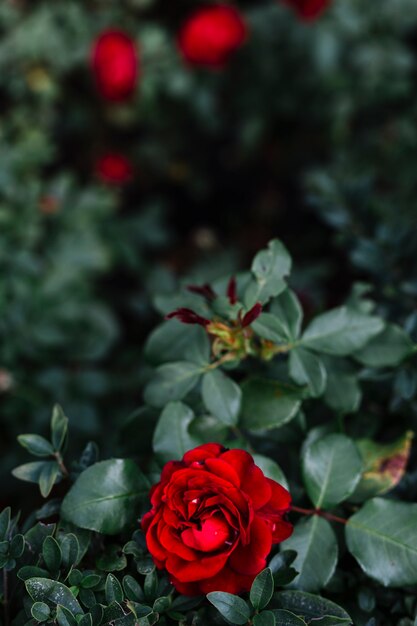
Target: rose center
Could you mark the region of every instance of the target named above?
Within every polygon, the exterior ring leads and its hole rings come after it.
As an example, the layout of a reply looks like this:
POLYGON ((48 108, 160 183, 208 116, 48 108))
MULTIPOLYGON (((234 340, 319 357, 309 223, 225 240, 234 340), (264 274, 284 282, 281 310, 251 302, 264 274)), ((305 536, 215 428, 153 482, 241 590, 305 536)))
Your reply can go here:
POLYGON ((229 526, 221 514, 214 514, 202 520, 201 518, 199 528, 197 526, 185 529, 181 534, 183 542, 189 547, 204 552, 208 552, 217 550, 225 545, 229 538, 230 532, 229 526))

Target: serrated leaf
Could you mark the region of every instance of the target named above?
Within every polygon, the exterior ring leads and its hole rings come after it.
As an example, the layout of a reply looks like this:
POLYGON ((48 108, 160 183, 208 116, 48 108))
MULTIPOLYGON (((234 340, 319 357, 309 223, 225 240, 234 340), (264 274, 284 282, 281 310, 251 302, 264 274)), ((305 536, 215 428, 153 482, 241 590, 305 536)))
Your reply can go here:
POLYGON ((289 549, 297 551, 297 556, 293 564, 294 569, 300 573, 296 576, 290 586, 311 592, 318 592, 327 584, 334 572, 337 564, 338 554, 337 540, 333 530, 328 521, 315 515, 307 519, 302 519, 295 525, 293 533, 281 546, 285 549, 289 549))
POLYGON ((237 424, 241 403, 242 392, 238 384, 224 374, 221 370, 216 369, 206 372, 203 377, 202 388, 202 395, 203 401, 208 411, 222 422, 230 426, 237 424))
POLYGON ((242 386, 242 425, 246 428, 256 430, 263 429, 278 428, 291 421, 296 415, 301 405, 301 396, 300 391, 289 385, 286 385, 273 380, 257 378, 253 378, 244 382, 242 386))
POLYGON ((162 412, 156 427, 153 438, 153 450, 164 463, 170 460, 181 459, 185 452, 193 447, 197 444, 188 431, 190 424, 194 417, 193 411, 187 406, 180 402, 170 402, 162 412))
POLYGON ((326 386, 327 375, 326 370, 321 359, 311 352, 301 347, 291 350, 289 358, 289 373, 292 380, 300 386, 307 385, 311 397, 318 397, 323 394, 326 386))
POLYGON ((360 479, 363 465, 358 451, 353 441, 344 435, 338 434, 331 434, 312 442, 306 449, 302 461, 303 479, 309 496, 316 508, 331 508, 345 500, 352 494, 360 479))
POLYGON ((348 548, 367 575, 375 579, 385 586, 399 587, 417 584, 417 504, 413 504, 378 498, 369 501, 356 513, 349 519, 345 529, 346 539, 348 548))
POLYGON ((79 604, 68 587, 59 582, 44 578, 31 578, 25 583, 28 593, 35 602, 49 602, 56 605, 61 605, 67 609, 74 615, 82 615, 83 612, 79 604))
POLYGON ((376 335, 385 327, 381 318, 364 314, 353 309, 343 306, 325 313, 315 318, 306 329, 301 339, 301 345, 316 351, 337 356, 347 356, 361 349, 376 335))
POLYGON ((179 362, 168 363, 160 366, 156 369, 153 377, 144 390, 144 398, 146 403, 157 408, 161 408, 171 401, 178 401, 185 397, 195 386, 201 377, 202 371, 202 366, 197 364, 185 361, 177 361, 179 362))
POLYGON ((259 611, 265 608, 271 600, 274 590, 274 582, 271 570, 267 567, 257 575, 252 584, 250 591, 250 600, 255 610, 259 611))
POLYGON ((111 535, 119 533, 130 524, 134 522, 136 509, 141 500, 147 497, 149 492, 149 485, 147 480, 133 461, 128 459, 114 459, 99 462, 85 470, 78 478, 64 499, 61 508, 61 517, 82 528, 92 530, 111 535))
POLYGON ((246 602, 241 598, 235 595, 225 592, 212 592, 207 594, 207 598, 220 613, 224 618, 233 624, 241 625, 246 624, 250 616, 250 611, 246 602))

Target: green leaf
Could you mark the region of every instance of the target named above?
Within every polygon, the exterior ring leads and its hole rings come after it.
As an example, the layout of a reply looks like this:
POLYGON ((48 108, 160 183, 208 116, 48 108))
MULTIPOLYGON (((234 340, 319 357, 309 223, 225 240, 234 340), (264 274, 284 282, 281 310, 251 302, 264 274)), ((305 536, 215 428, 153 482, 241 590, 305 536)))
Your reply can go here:
POLYGON ((123 603, 123 592, 121 584, 118 580, 113 574, 109 573, 106 579, 105 588, 106 603, 110 604, 113 602, 123 603))
POLYGON ((337 540, 333 530, 328 521, 315 515, 307 519, 302 519, 296 524, 293 534, 281 545, 285 549, 291 549, 297 551, 297 556, 292 566, 300 573, 290 585, 306 591, 318 592, 328 583, 334 572, 337 564, 338 554, 337 540))
POLYGON ((61 550, 62 558, 62 563, 65 568, 69 568, 75 565, 79 562, 80 547, 78 539, 75 534, 71 533, 66 533, 68 534, 62 535, 58 538, 61 550))
POLYGON ((21 557, 24 551, 25 543, 23 535, 18 534, 13 537, 10 543, 9 556, 13 559, 17 559, 21 557))
POLYGON ((242 386, 242 424, 245 428, 257 430, 262 429, 278 428, 291 421, 296 415, 301 405, 301 396, 300 391, 290 386, 273 380, 257 378, 252 378, 244 382, 242 386))
POLYGON ((74 615, 82 615, 83 612, 79 604, 68 587, 59 582, 44 578, 31 578, 25 582, 27 591, 31 597, 36 602, 49 602, 56 605, 61 605, 70 611, 74 615))
POLYGON ((300 334, 303 317, 303 311, 299 301, 294 292, 289 289, 287 289, 271 302, 270 311, 278 318, 285 336, 287 340, 293 342, 297 340, 300 334))
POLYGON ((251 307, 258 301, 264 304, 273 296, 277 296, 286 288, 286 284, 283 278, 289 274, 291 269, 291 258, 286 248, 278 239, 270 241, 267 248, 258 252, 253 261, 251 268, 254 280, 250 282, 245 292, 244 301, 247 308, 251 307))
POLYGON ((388 324, 382 332, 377 335, 363 348, 353 354, 353 357, 362 364, 368 367, 378 368, 379 367, 393 367, 399 364, 413 352, 414 345, 408 334, 404 332, 401 328, 393 324, 388 324))
POLYGON ((0 514, 0 541, 2 541, 6 540, 8 534, 11 517, 11 508, 7 506, 0 514))
POLYGON ((256 465, 262 470, 265 476, 275 481, 281 485, 288 490, 289 489, 288 482, 282 470, 276 462, 268 457, 258 454, 254 454, 252 455, 256 465))
POLYGON ((99 584, 101 580, 101 576, 97 574, 88 574, 84 576, 83 577, 80 584, 83 589, 90 589, 95 587, 99 584))
POLYGON ((417 584, 417 504, 413 504, 378 498, 369 501, 355 514, 349 519, 345 530, 348 549, 353 555, 367 575, 375 579, 385 586, 399 587, 417 584))
POLYGON ((306 329, 301 340, 302 345, 316 351, 337 356, 347 356, 362 348, 376 335, 381 332, 384 326, 383 322, 380 318, 364 314, 344 306, 322 314, 315 318, 306 329))
POLYGON ((31 578, 39 577, 42 578, 49 578, 49 572, 39 567, 31 566, 24 566, 18 570, 17 576, 20 580, 25 581, 31 578))
POLYGON ((340 434, 330 434, 318 440, 314 441, 306 448, 303 458, 302 465, 303 477, 307 492, 316 508, 332 508, 349 497, 353 492, 360 479, 362 470, 362 461, 359 453, 353 441, 344 435, 340 434))
POLYGON ((240 387, 232 380, 225 375, 222 371, 217 369, 206 372, 203 377, 202 390, 202 395, 203 401, 208 411, 216 417, 222 422, 230 426, 236 425, 238 420, 238 415, 240 410, 242 393, 240 387))
POLYGON ((45 439, 45 438, 35 434, 27 434, 18 436, 18 442, 32 454, 36 456, 42 457, 46 457, 50 456, 54 454, 54 449, 50 442, 45 439))
POLYGON ((335 603, 323 597, 302 591, 290 590, 286 590, 277 593, 274 597, 281 608, 291 612, 307 621, 314 620, 328 616, 332 616, 352 621, 346 611, 335 603))
POLYGON ((143 602, 144 598, 143 592, 138 582, 130 575, 126 575, 123 579, 122 583, 125 595, 130 600, 136 602, 143 602))
POLYGON ((153 438, 153 450, 164 463, 170 460, 181 459, 185 452, 195 446, 196 442, 191 436, 188 431, 190 424, 194 417, 194 414, 190 408, 181 402, 170 402, 162 412, 156 427, 153 438))
POLYGON ((201 328, 197 326, 184 325, 176 320, 169 320, 164 322, 160 325, 150 334, 145 346, 145 354, 147 358, 151 363, 156 365, 173 361, 180 359, 184 359, 190 345, 195 343, 202 334, 206 335, 205 331, 201 328))
POLYGON ((302 618, 287 610, 283 609, 277 609, 272 611, 274 615, 275 621, 275 626, 305 626, 306 622, 302 618))
POLYGON ((61 605, 57 605, 56 619, 59 625, 60 626, 77 626, 77 621, 70 611, 61 605))
POLYGON ((157 408, 163 408, 168 402, 180 400, 188 394, 195 386, 199 380, 202 372, 201 365, 185 361, 179 361, 162 365, 155 370, 154 376, 147 385, 144 391, 144 398, 146 403, 157 408))
POLYGON ((212 592, 207 594, 207 598, 220 613, 224 618, 233 624, 241 625, 246 624, 250 616, 250 611, 246 602, 238 596, 225 592, 212 592))
POLYGON ((404 475, 410 455, 412 442, 414 434, 409 430, 404 436, 392 443, 388 444, 381 444, 368 439, 363 439, 355 442, 358 448, 364 463, 364 470, 360 481, 350 499, 355 502, 359 502, 387 492, 398 484, 404 475))
POLYGON ((357 411, 361 402, 362 394, 356 372, 352 366, 344 360, 339 358, 326 356, 323 360, 327 373, 327 383, 324 398, 325 403, 331 408, 339 413, 344 414, 352 413, 357 411))
POLYGON ((274 590, 274 582, 271 570, 267 567, 257 575, 252 584, 250 591, 250 600, 255 610, 259 611, 265 608, 271 600, 274 590))
POLYGON ((79 527, 111 535, 119 533, 134 521, 137 507, 140 501, 147 497, 149 492, 148 482, 134 462, 128 459, 111 459, 113 460, 102 461, 86 469, 79 477, 64 499, 61 508, 62 517, 79 527))
POLYGON ((252 622, 254 626, 275 626, 276 624, 275 617, 273 612, 268 610, 269 611, 262 611, 261 613, 254 615, 252 622))
POLYGON ((278 318, 274 315, 270 313, 262 313, 255 322, 252 323, 251 327, 258 336, 266 340, 279 344, 286 343, 288 340, 286 329, 278 318))
POLYGON ((56 451, 60 451, 64 445, 68 429, 68 419, 65 415, 62 408, 58 405, 55 405, 53 410, 51 422, 51 432, 52 442, 53 446, 56 451))
POLYGON ((116 545, 108 545, 98 556, 96 560, 96 565, 98 569, 108 572, 116 571, 120 571, 126 568, 127 564, 127 560, 125 554, 122 553, 120 546, 116 545))
POLYGON ((21 480, 33 483, 38 483, 44 471, 50 473, 58 464, 54 461, 37 461, 21 465, 12 470, 12 475, 21 480))
POLYGON ((296 383, 302 386, 308 386, 311 397, 317 397, 323 394, 326 384, 327 375, 325 368, 321 359, 309 351, 300 347, 290 351, 289 362, 289 373, 292 380, 296 383))
POLYGON ((42 555, 46 566, 49 571, 54 572, 60 569, 62 559, 62 555, 60 547, 56 540, 51 536, 47 536, 44 541, 42 551, 42 555))
POLYGON ((50 464, 45 463, 40 473, 39 480, 39 486, 41 494, 44 498, 48 497, 54 485, 61 480, 62 476, 58 463, 54 462, 50 464))
POLYGON ((43 622, 49 619, 51 611, 49 607, 46 603, 42 602, 35 602, 31 608, 31 612, 32 616, 35 620, 39 622, 43 622))

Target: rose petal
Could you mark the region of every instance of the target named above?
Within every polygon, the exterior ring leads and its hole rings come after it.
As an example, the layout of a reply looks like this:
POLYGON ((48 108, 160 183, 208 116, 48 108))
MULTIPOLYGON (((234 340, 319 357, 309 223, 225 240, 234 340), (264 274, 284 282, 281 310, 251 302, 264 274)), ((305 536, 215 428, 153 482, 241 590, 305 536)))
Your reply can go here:
POLYGON ((229 563, 231 568, 240 574, 251 575, 255 575, 265 567, 266 563, 266 559, 272 547, 272 534, 269 525, 263 520, 256 516, 253 521, 251 527, 250 542, 247 546, 240 545, 235 549, 230 558, 229 563))

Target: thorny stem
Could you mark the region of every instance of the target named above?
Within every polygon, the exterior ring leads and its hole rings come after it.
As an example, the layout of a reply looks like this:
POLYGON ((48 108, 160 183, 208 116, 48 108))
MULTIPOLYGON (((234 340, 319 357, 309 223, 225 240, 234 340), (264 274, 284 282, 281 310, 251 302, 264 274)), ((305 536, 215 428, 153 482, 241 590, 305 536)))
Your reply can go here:
POLYGON ((327 512, 323 511, 320 509, 307 509, 299 507, 293 505, 290 510, 300 513, 304 515, 317 515, 326 519, 330 521, 334 521, 346 525, 348 520, 344 518, 339 517, 327 512))

